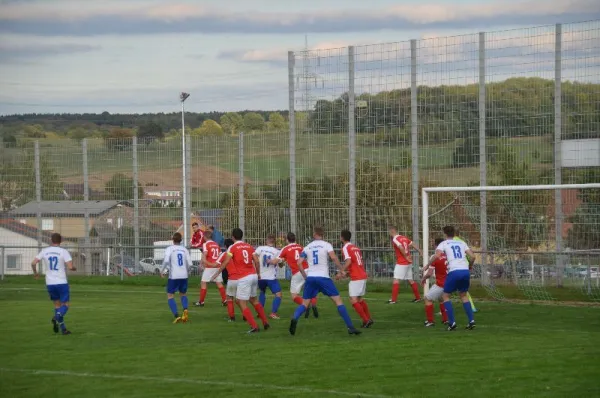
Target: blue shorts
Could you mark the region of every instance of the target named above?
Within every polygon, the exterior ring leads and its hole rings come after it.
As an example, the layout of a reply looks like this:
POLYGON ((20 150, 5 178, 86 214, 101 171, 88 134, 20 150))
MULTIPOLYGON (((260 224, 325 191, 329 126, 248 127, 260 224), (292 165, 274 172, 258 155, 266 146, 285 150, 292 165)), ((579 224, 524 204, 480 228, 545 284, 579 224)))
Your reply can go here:
POLYGON ((470 284, 470 270, 456 270, 448 273, 445 281, 444 288, 444 293, 450 294, 457 290, 462 293, 467 292, 469 288, 470 284))
POLYGON ((275 280, 259 280, 258 282, 258 286, 261 291, 266 291, 267 287, 274 294, 281 292, 281 287, 279 282, 276 278, 275 280))
POLYGON ((339 296, 339 292, 331 279, 326 277, 307 277, 306 280, 303 291, 303 298, 304 300, 315 298, 320 292, 326 296, 330 297, 339 296))
POLYGON ((70 301, 70 292, 68 284, 59 284, 55 285, 47 285, 47 290, 52 301, 60 301, 61 303, 65 303, 70 301))
POLYGON ((167 293, 169 294, 173 294, 178 291, 178 292, 183 294, 187 293, 188 285, 188 280, 187 278, 185 279, 169 279, 167 285, 167 293))

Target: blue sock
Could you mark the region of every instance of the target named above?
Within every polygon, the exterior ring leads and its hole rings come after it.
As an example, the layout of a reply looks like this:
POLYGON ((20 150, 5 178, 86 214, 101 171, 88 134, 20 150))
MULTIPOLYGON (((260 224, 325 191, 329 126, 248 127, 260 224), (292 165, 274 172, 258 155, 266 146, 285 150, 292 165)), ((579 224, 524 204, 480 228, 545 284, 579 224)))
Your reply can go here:
POLYGON ((304 313, 306 311, 306 307, 303 305, 299 305, 295 311, 293 317, 294 320, 298 320, 304 313))
POLYGON ((272 311, 273 313, 277 313, 278 311, 282 300, 281 297, 275 296, 275 297, 272 304, 272 311))
POLYGON ((444 307, 445 307, 448 318, 449 324, 452 325, 455 321, 453 310, 453 307, 451 301, 447 301, 445 302, 444 303, 444 307))
POLYGON ((474 321, 474 317, 472 308, 470 302, 467 302, 462 304, 469 320, 469 322, 470 322, 474 321))
POLYGON ((63 304, 59 309, 60 312, 62 317, 64 317, 68 311, 69 307, 63 304))
POLYGON ((56 308, 58 309, 55 309, 54 318, 56 321, 60 323, 63 320, 62 315, 60 311, 60 308, 56 308))
POLYGON ((266 296, 265 291, 261 291, 259 295, 259 300, 260 304, 264 307, 266 302, 266 296))
POLYGON ((174 316, 177 316, 177 306, 174 298, 170 298, 169 300, 168 298, 168 304, 170 309, 174 316))
POLYGON ((350 328, 354 328, 354 327, 345 306, 342 304, 337 307, 337 309, 340 315, 346 324, 347 327, 350 328))
POLYGON ((182 306, 184 310, 187 310, 188 308, 188 300, 187 296, 182 296, 180 297, 182 306))
POLYGON ((66 328, 66 324, 65 326, 64 322, 61 321, 59 324, 61 332, 65 332, 67 330, 66 328))

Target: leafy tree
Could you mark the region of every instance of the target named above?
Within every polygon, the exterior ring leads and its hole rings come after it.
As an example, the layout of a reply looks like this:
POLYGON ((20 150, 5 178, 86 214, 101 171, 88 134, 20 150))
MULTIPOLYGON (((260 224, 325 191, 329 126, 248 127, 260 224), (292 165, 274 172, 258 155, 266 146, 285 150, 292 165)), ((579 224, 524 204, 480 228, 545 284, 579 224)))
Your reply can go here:
MULTIPOLYGON (((134 180, 122 173, 115 173, 111 178, 105 185, 105 194, 108 199, 117 200, 129 200, 133 199, 134 180)), ((141 198, 143 197, 144 193, 143 187, 138 185, 138 197, 141 198)))
MULTIPOLYGON (((600 211, 600 189, 586 189, 578 191, 578 197, 581 202, 577 208, 574 215, 567 220, 572 226, 568 233, 567 240, 568 247, 579 250, 597 249, 600 241, 600 211)), ((582 184, 596 182, 600 181, 600 171, 597 167, 593 169, 585 169, 578 172, 575 179, 575 183, 582 184)))
POLYGON ((285 119, 281 114, 277 112, 274 112, 269 115, 269 120, 268 124, 269 126, 269 130, 281 131, 286 130, 287 126, 286 120, 285 119))
POLYGON ((42 126, 38 124, 34 124, 36 125, 28 125, 24 126, 23 131, 25 137, 30 138, 46 138, 46 135, 44 131, 42 126))
POLYGON ((219 136, 224 134, 222 127, 215 121, 210 119, 208 119, 203 122, 202 126, 197 129, 193 130, 192 134, 202 136, 219 136))
POLYGON ((147 145, 151 143, 155 140, 160 140, 164 138, 164 134, 162 126, 154 121, 150 121, 140 126, 137 135, 141 142, 147 145))
POLYGON ((263 116, 255 112, 249 112, 244 115, 243 120, 243 124, 244 128, 248 131, 259 131, 263 130, 265 126, 265 122, 263 116))
POLYGON ((105 146, 109 149, 114 150, 118 150, 122 151, 131 149, 133 141, 132 139, 135 134, 132 129, 124 128, 114 128, 104 137, 105 146))
POLYGON ((232 135, 236 134, 243 128, 244 124, 244 120, 242 116, 238 113, 229 112, 220 117, 220 123, 225 133, 232 135))
POLYGON ((77 127, 69 131, 68 137, 78 142, 81 142, 87 135, 86 131, 81 127, 77 127))
POLYGON ((11 134, 7 134, 3 135, 3 143, 7 146, 13 147, 16 146, 17 142, 17 140, 15 136, 11 134))

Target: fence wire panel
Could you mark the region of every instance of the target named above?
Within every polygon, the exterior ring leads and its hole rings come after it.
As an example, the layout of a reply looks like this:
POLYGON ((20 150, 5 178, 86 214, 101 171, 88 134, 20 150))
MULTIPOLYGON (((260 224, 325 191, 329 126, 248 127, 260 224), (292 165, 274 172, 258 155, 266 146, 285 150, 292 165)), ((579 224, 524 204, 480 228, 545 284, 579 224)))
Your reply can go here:
POLYGON ((294 74, 296 78, 294 95, 296 114, 296 163, 297 185, 297 232, 301 240, 311 238, 313 225, 320 225, 326 228, 326 239, 337 242, 340 229, 348 228, 349 182, 348 123, 348 96, 349 84, 347 48, 322 50, 309 50, 296 53, 296 58, 294 74))
POLYGON ((356 169, 357 223, 356 227, 357 235, 355 241, 362 247, 389 247, 388 226, 394 225, 405 235, 411 235, 411 133, 410 107, 411 95, 411 56, 410 41, 397 43, 359 46, 355 47, 355 86, 356 100, 355 113, 357 140, 356 169))

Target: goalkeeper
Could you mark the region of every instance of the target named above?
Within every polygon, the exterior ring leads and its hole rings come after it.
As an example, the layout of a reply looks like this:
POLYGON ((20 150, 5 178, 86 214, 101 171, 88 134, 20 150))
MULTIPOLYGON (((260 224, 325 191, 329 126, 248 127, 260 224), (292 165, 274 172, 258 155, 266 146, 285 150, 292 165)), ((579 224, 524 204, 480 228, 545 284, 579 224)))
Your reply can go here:
MULTIPOLYGON (((471 306, 471 308, 474 313, 478 311, 477 310, 474 303, 472 298, 469 292, 467 292, 467 296, 471 306)), ((460 232, 457 228, 456 231, 456 237, 455 235, 454 239, 460 241, 467 243, 466 242, 461 236, 460 238, 460 232)), ((471 264, 471 260, 469 255, 467 253, 467 261, 468 259, 470 264, 471 264)))

